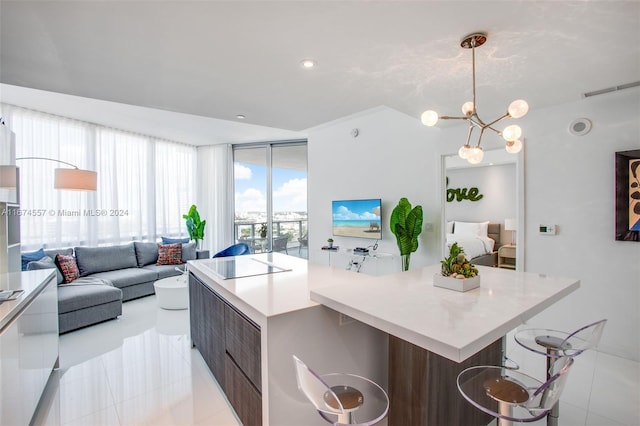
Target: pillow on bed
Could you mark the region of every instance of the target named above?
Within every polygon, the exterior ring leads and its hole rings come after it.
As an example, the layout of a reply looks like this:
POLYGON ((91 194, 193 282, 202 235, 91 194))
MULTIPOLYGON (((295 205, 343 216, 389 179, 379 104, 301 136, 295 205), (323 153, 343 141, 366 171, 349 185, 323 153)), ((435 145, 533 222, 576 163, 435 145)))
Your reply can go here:
POLYGON ((461 222, 457 221, 456 220, 454 230, 454 235, 465 236, 480 236, 480 223, 461 222))
POLYGON ((456 221, 453 234, 457 235, 472 236, 476 236, 486 238, 488 237, 488 227, 489 221, 477 223, 467 222, 460 222, 456 221))
POLYGON ((487 222, 483 222, 479 223, 479 233, 478 235, 482 237, 488 237, 488 227, 489 221, 485 221, 487 222))

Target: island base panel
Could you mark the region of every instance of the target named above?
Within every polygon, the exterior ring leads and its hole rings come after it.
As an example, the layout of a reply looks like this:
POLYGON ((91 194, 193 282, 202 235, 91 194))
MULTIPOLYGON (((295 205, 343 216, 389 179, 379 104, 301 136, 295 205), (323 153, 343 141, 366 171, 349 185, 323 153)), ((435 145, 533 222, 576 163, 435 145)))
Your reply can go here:
POLYGON ((456 380, 459 373, 468 367, 480 365, 500 365, 502 357, 502 338, 496 341, 460 364, 389 334, 389 389, 390 407, 388 421, 388 426, 453 425, 487 425, 493 418, 474 407, 461 396, 457 388, 456 380))

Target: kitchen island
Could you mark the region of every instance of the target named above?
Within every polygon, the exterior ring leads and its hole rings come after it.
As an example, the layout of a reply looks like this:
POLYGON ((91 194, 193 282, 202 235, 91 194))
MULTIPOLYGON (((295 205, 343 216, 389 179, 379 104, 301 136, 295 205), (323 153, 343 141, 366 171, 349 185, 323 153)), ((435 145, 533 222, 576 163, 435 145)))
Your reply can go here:
POLYGON ((449 418, 447 424, 486 424, 486 417, 476 415, 472 407, 459 404, 451 371, 473 363, 497 363, 501 362, 502 338, 506 333, 579 287, 576 279, 548 277, 492 268, 481 268, 482 286, 465 294, 432 286, 434 267, 378 277, 368 276, 330 267, 310 264, 303 260, 276 253, 246 256, 237 264, 230 258, 189 261, 192 342, 200 351, 244 424, 285 425, 324 424, 320 417, 297 389, 292 357, 294 353, 319 373, 348 372, 368 377, 390 391, 391 403, 389 424, 438 424, 442 411, 457 407, 463 412, 457 420, 449 418))

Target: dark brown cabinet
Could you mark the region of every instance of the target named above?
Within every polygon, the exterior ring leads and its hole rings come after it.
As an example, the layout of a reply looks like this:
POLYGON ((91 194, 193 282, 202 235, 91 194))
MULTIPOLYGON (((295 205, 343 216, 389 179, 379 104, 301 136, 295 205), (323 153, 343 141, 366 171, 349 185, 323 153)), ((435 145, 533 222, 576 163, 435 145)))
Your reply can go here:
POLYGON ((192 345, 199 349, 204 360, 222 388, 241 421, 245 425, 262 425, 261 400, 261 339, 259 326, 234 308, 224 299, 191 273, 189 279, 190 319, 192 345))

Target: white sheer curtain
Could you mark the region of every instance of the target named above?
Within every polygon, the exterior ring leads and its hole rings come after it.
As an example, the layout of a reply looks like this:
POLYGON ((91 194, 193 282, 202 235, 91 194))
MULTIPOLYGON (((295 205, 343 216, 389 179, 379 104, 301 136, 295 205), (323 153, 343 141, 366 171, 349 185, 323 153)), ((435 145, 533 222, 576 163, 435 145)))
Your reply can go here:
POLYGON ((200 213, 207 221, 203 248, 210 250, 211 255, 234 243, 233 222, 233 201, 232 146, 227 144, 197 147, 198 157, 198 201, 202 207, 200 213))
POLYGON ((53 168, 66 166, 43 160, 18 160, 21 179, 21 239, 23 251, 44 247, 64 247, 80 245, 105 245, 139 240, 156 241, 161 235, 187 236, 183 216, 195 199, 196 147, 163 140, 7 105, 2 105, 2 115, 7 125, 16 135, 16 157, 45 157, 71 163, 82 169, 96 170, 98 174, 98 188, 96 192, 57 191, 53 189, 53 168))
MULTIPOLYGON (((155 197, 155 225, 156 233, 161 236, 188 237, 186 227, 182 215, 187 213, 191 205, 196 203, 196 169, 197 165, 196 156, 197 151, 193 146, 183 145, 168 142, 156 141, 155 146, 155 189, 152 193, 155 197), (175 217, 180 217, 180 221, 176 222, 175 217)), ((203 221, 207 218, 198 204, 198 210, 202 216, 203 221)))

